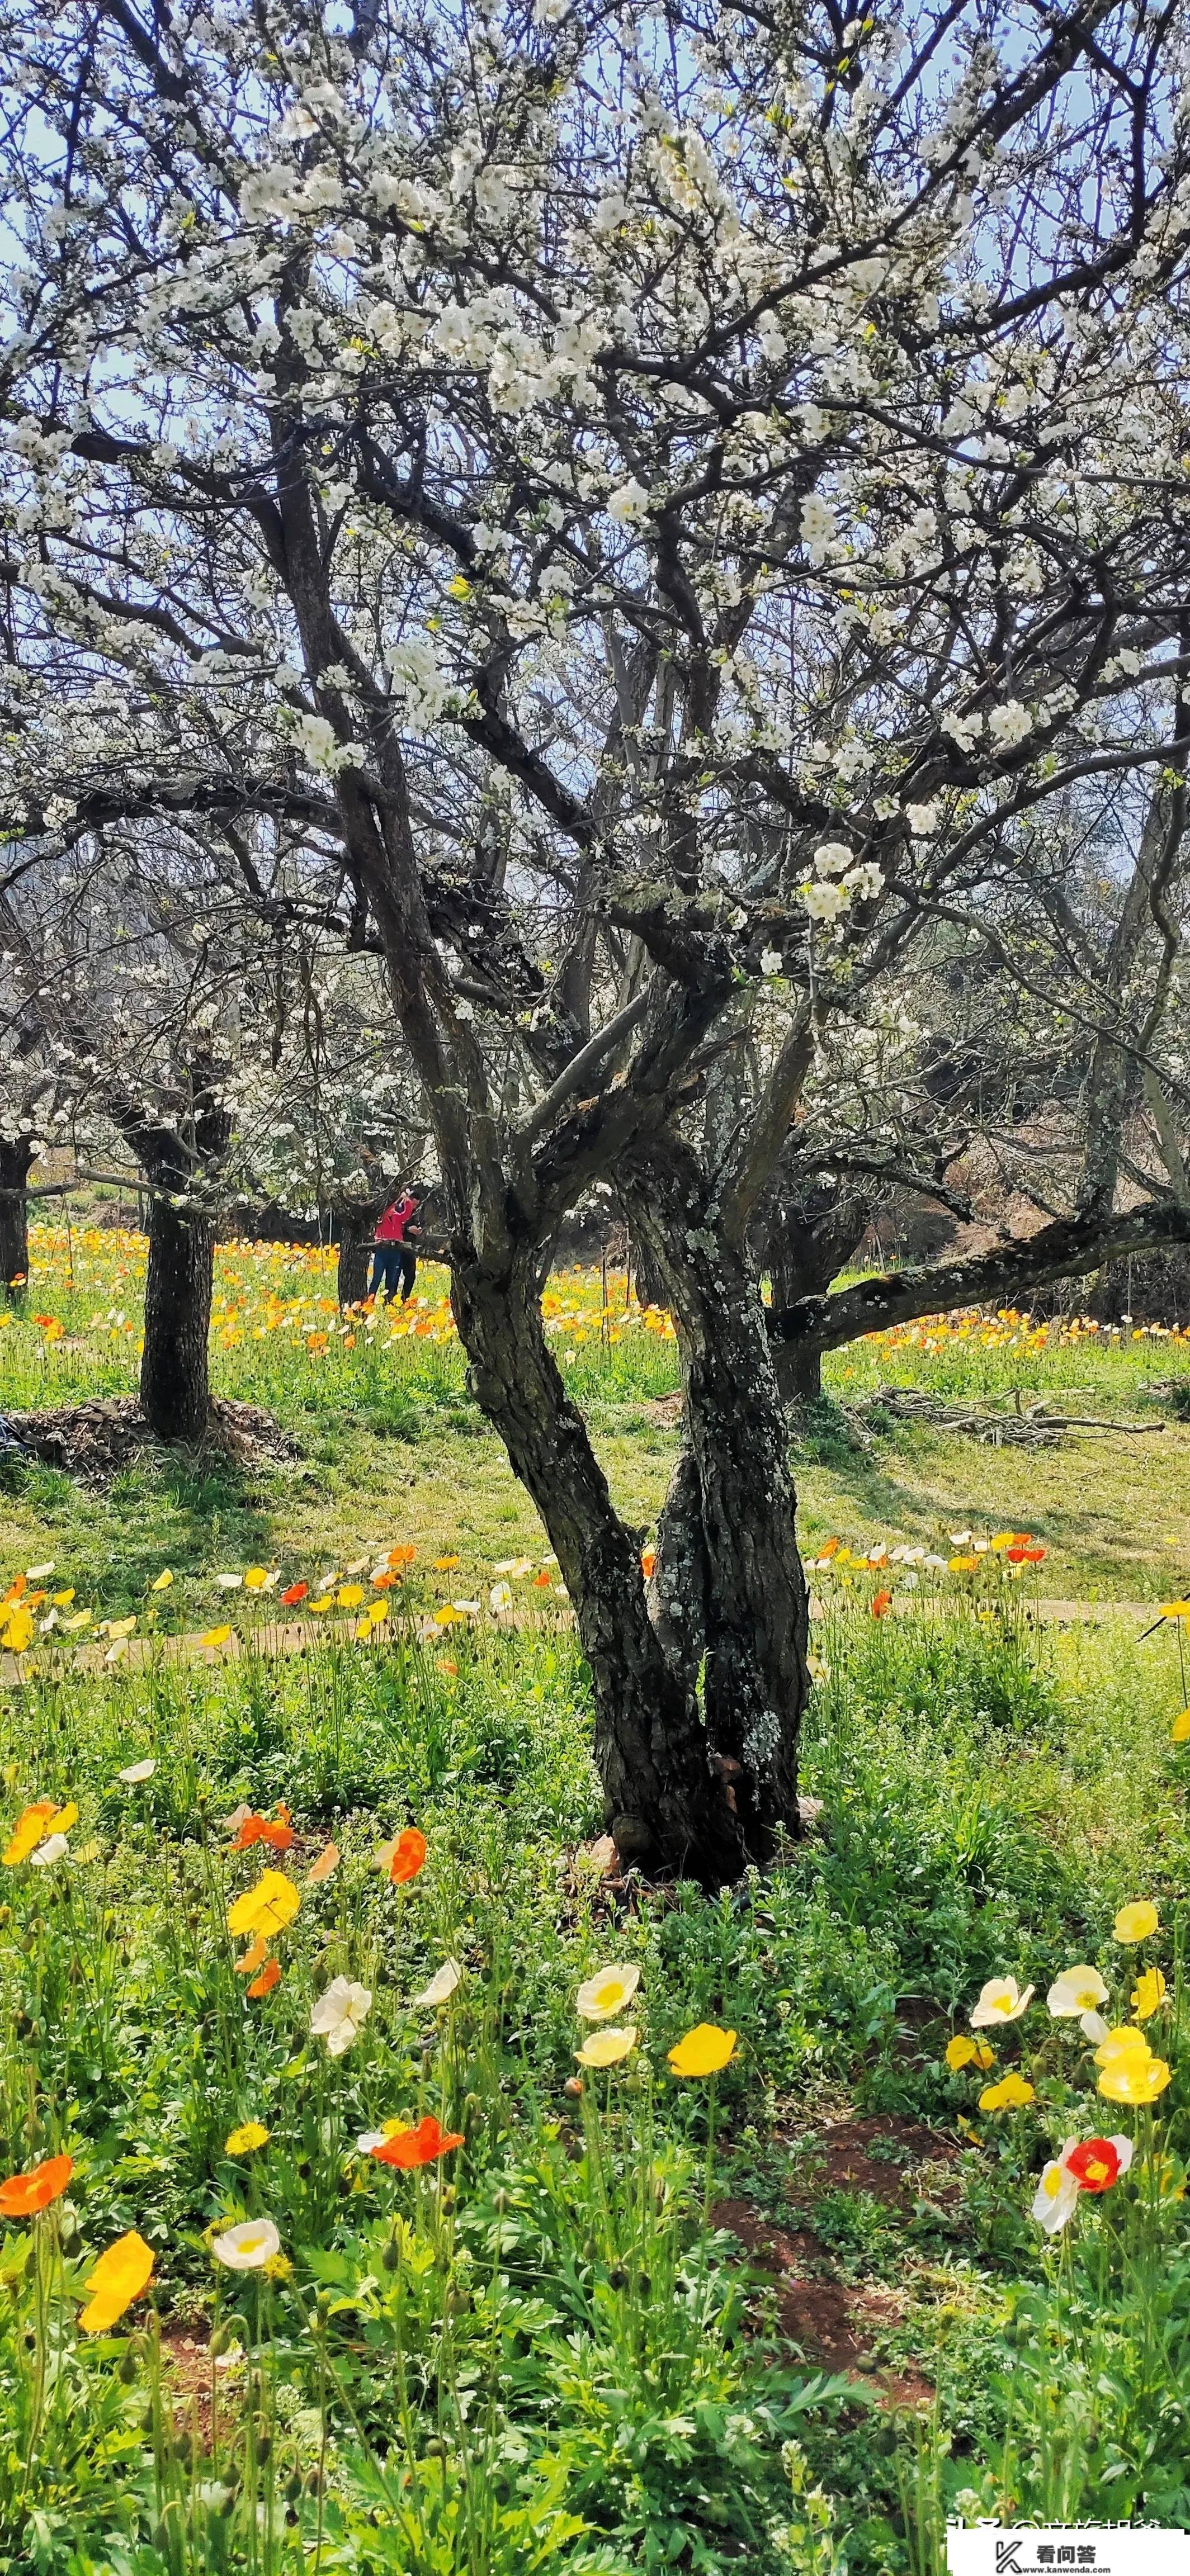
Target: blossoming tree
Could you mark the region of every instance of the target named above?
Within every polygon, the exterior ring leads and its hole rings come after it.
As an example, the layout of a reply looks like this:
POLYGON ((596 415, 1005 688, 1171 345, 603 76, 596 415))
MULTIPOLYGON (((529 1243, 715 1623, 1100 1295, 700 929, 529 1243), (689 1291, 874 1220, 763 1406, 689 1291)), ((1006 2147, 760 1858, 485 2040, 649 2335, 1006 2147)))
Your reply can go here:
MULTIPOLYGON (((375 940, 435 1140, 448 1216, 454 1305, 478 1396, 547 1521, 591 1665, 607 1816, 626 1855, 725 1876, 796 1828, 796 1744, 805 1687, 805 1607, 780 1396, 748 1230, 818 1063, 941 927, 977 928, 1018 980, 1060 881, 1036 851, 1082 781, 1158 777, 1163 821, 1132 869, 1138 920, 1159 941, 1180 868, 1188 502, 1179 360, 1189 208, 1179 7, 1137 13, 1086 0, 1032 17, 1004 0, 847 21, 828 6, 471 7, 337 19, 315 6, 64 6, 7 0, 1 18, 24 103, 3 144, 10 219, 25 228, 5 361, 13 647, 5 782, 12 829, 96 833, 109 815, 251 816, 284 843, 294 887, 346 888, 357 936, 375 940), (656 1604, 540 1326, 539 1264, 561 1213, 610 1171, 678 1316, 690 1438, 662 1533, 656 1604), (710 1114, 717 1065, 748 1043, 748 994, 780 984, 783 1017, 734 1118, 710 1114)), ((1174 1125, 1161 1005, 1136 1036, 1122 989, 1095 992, 1104 1091, 1137 1049, 1174 1125)), ((1079 1258, 1113 1226, 1106 1171, 1073 1221, 1079 1258)), ((1152 1227, 1187 1222, 1174 1189, 1152 1197, 1152 1227)))

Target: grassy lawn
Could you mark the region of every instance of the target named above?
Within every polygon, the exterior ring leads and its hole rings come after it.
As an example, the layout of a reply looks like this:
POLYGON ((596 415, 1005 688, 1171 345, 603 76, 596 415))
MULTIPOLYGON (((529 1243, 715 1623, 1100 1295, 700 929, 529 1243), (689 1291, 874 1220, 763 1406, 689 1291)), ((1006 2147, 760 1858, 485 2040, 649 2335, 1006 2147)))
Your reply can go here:
MULTIPOLYGON (((273 1412, 293 1453, 250 1470, 144 1461, 95 1494, 46 1469, 3 1470, 4 1576, 53 1562, 30 1586, 139 1625, 148 1660, 79 1673, 47 1650, 0 1692, 6 1857, 0 1927, 2 2173, 73 2167, 41 2213, 0 2197, 0 2576, 282 2576, 349 2567, 364 2576, 629 2576, 672 2568, 698 2576, 940 2576, 944 2517, 1190 2521, 1190 2046, 1184 1985, 1187 1747, 1170 1739, 1185 1697, 1175 1630, 1037 1628, 1029 1593, 1155 1595, 1187 1588, 1181 1428, 1034 1455, 905 1427, 861 1447, 836 1404, 814 1417, 798 1462, 806 1545, 954 1547, 950 1532, 1031 1528, 1049 1553, 1014 1585, 990 1554, 976 1575, 862 1567, 825 1577, 803 1776, 822 1818, 787 1864, 709 1903, 690 1888, 606 1887, 584 1850, 600 1826, 583 1668, 535 1519, 470 1401, 433 1278, 414 1333, 338 1327, 317 1262, 246 1250, 223 1257, 215 1361, 220 1389, 273 1412), (261 1593, 214 1582, 254 1566, 315 1584, 402 1544, 417 1549, 400 1598, 424 1616, 362 1646, 330 1637, 282 1661, 250 1650, 261 1593), (1030 2215, 1047 2159, 1104 2133, 1136 2156, 1050 2240, 1030 2215), (1112 2063, 1046 1993, 1074 1962, 1101 1979, 1104 2023, 1132 2034, 1112 2063), (250 1651, 183 1665, 153 1655, 152 1630, 238 1625, 250 1651), (718 2076, 675 2072, 669 2050, 702 2023, 734 2036, 718 2076), (986 1981, 1011 1977, 1033 2000, 973 2034, 969 2015, 986 1981), (518 1627, 488 1615, 486 1585, 505 1561, 524 1562, 518 1627), (579 1988, 607 1969, 623 1971, 616 2013, 585 2019, 579 1988), (609 2026, 627 2037, 604 2070, 575 2055, 609 2026), (436 1638, 423 1614, 458 1597, 481 1602, 436 1638), (117 2246, 109 2307, 87 2307, 98 2259, 117 2246), (904 1589, 906 1616, 872 1620, 873 1589, 904 1589)), ((673 1341, 583 1280, 554 1283, 552 1321, 624 1511, 644 1529, 657 1510, 675 1446, 673 1341)), ((74 1240, 74 1290, 58 1262, 35 1275, 27 1314, 0 1329, 1 1406, 62 1403, 135 1382, 137 1246, 74 1240)), ((1006 1329, 847 1352, 831 1370, 835 1396, 883 1383, 1080 1384, 1080 1408, 1142 1419, 1145 1379, 1180 1373, 1178 1346, 1037 1344, 1006 1329)))

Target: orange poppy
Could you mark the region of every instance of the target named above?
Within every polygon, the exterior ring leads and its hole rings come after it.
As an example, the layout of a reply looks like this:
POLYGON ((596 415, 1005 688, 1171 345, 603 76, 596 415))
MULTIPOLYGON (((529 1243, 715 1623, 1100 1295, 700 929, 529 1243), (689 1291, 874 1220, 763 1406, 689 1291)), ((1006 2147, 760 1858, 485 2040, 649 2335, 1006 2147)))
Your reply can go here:
POLYGON ((245 1953, 235 1963, 235 1971, 238 1975, 255 1973, 268 1955, 268 1944, 265 1935, 259 1934, 245 1953))
POLYGON ((280 1980, 281 1972, 279 1962, 274 1958, 268 1958, 259 1975, 254 1978, 247 1988, 248 1997, 258 1999, 268 1994, 280 1980))
POLYGON ((45 2209, 66 2190, 74 2169, 72 2158, 64 2153, 43 2161, 28 2172, 11 2176, 0 2185, 0 2215, 12 2218, 25 2217, 45 2209))
POLYGON ((646 1582, 652 1579, 656 1564, 656 1551, 651 1547, 646 1547, 641 1553, 641 1563, 642 1573, 646 1582))
POLYGON ((376 2160, 403 2170, 419 2169, 440 2158, 463 2143, 463 2133, 444 2133, 436 2117, 426 2114, 415 2126, 400 2131, 372 2150, 376 2160))
POLYGON ((309 1586, 304 1582, 295 1582, 279 1595, 282 1606, 296 1606, 307 1597, 309 1586))
POLYGON ((333 1842, 329 1842, 318 1855, 307 1874, 307 1884, 320 1884, 326 1881, 337 1867, 340 1855, 338 1848, 333 1842))
POLYGON ((874 1595, 871 1604, 871 1615, 877 1619, 887 1616, 891 1609, 893 1596, 888 1589, 880 1589, 874 1595))
POLYGON ((413 1563, 416 1555, 416 1547, 410 1544, 395 1547, 388 1552, 388 1565, 395 1570, 413 1563))
POLYGON ((292 1846, 296 1838, 288 1822, 288 1810, 280 1809, 276 1820, 270 1820, 255 1812, 244 1818, 229 1848, 234 1851, 246 1849, 257 1843, 263 1843, 274 1851, 283 1852, 292 1846))
POLYGON ((393 1849, 389 1872, 391 1881, 396 1884, 404 1884, 414 1879, 423 1868, 427 1854, 427 1844, 424 1836, 418 1828, 410 1827, 403 1830, 396 1839, 393 1849))

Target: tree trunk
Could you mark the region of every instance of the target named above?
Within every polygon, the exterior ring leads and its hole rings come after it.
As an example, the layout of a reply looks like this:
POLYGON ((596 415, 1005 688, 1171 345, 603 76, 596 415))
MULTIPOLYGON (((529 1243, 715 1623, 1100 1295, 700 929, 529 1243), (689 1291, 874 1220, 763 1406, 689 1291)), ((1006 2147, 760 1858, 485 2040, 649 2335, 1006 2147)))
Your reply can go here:
POLYGON ((378 1207, 363 1208, 347 1205, 338 1212, 337 1297, 340 1308, 362 1302, 366 1296, 371 1244, 380 1212, 378 1207))
POLYGON ((762 1863, 771 1858, 781 1838, 798 1834, 797 1751, 801 1716, 807 1694, 807 1594, 795 1529, 795 1494, 789 1470, 786 1420, 769 1348, 766 1313, 748 1257, 725 1244, 711 1221, 698 1169, 678 1151, 661 1167, 643 1168, 632 1190, 634 1218, 666 1280, 685 1371, 687 1442, 698 1484, 703 1554, 689 1538, 690 1472, 678 1465, 662 1520, 656 1580, 668 1629, 682 1625, 692 1642, 699 1626, 696 1602, 678 1608, 679 1568, 686 1561, 691 1585, 704 1584, 705 1710, 708 1744, 734 1799, 750 1857, 762 1863))
POLYGON ((0 1284, 7 1290, 22 1290, 27 1283, 29 1262, 27 1201, 24 1195, 32 1159, 32 1144, 26 1139, 7 1140, 0 1138, 0 1207, 0 1284))
MULTIPOLYGON (((209 1415, 208 1347, 213 1280, 214 1224, 209 1214, 190 1205, 178 1208, 155 1187, 149 1197, 148 1248, 140 1390, 141 1407, 154 1434, 163 1441, 199 1441, 206 1431, 209 1415)), ((183 1175, 174 1175, 176 1185, 184 1186, 183 1175)))
POLYGON ((791 1344, 778 1346, 774 1353, 774 1358, 779 1392, 784 1406, 811 1404, 821 1398, 823 1391, 821 1350, 814 1348, 801 1348, 791 1344))
POLYGON ((595 1759, 604 1794, 606 1825, 624 1859, 720 1885, 739 1876, 744 1854, 738 1825, 711 1765, 694 1694, 684 1674, 670 1661, 650 1620, 637 1540, 617 1516, 581 1416, 570 1400, 545 1338, 533 1282, 532 1248, 512 1274, 496 1280, 475 1260, 461 1259, 455 1245, 451 1303, 468 1358, 470 1388, 507 1448, 511 1463, 541 1514, 574 1608, 581 1643, 591 1669, 595 1717, 595 1759))

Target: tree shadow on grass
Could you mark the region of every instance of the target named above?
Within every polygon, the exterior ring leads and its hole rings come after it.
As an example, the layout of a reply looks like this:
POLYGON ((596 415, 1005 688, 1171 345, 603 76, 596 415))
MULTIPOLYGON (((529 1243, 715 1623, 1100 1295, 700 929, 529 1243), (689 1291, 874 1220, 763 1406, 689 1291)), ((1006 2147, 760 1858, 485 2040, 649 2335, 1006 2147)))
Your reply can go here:
MULTIPOLYGON (((179 1579, 269 1561, 274 1510, 286 1480, 213 1450, 192 1457, 165 1449, 144 1449, 99 1492, 85 1489, 65 1472, 33 1462, 0 1465, 0 1488, 33 1509, 45 1531, 44 1554, 69 1547, 69 1578, 80 1600, 113 1617, 143 1609, 149 1587, 166 1567, 179 1579)), ((157 1601, 162 1626, 172 1626, 169 1588, 157 1601)), ((31 1537, 24 1541, 25 1552, 33 1553, 36 1543, 31 1537)))

